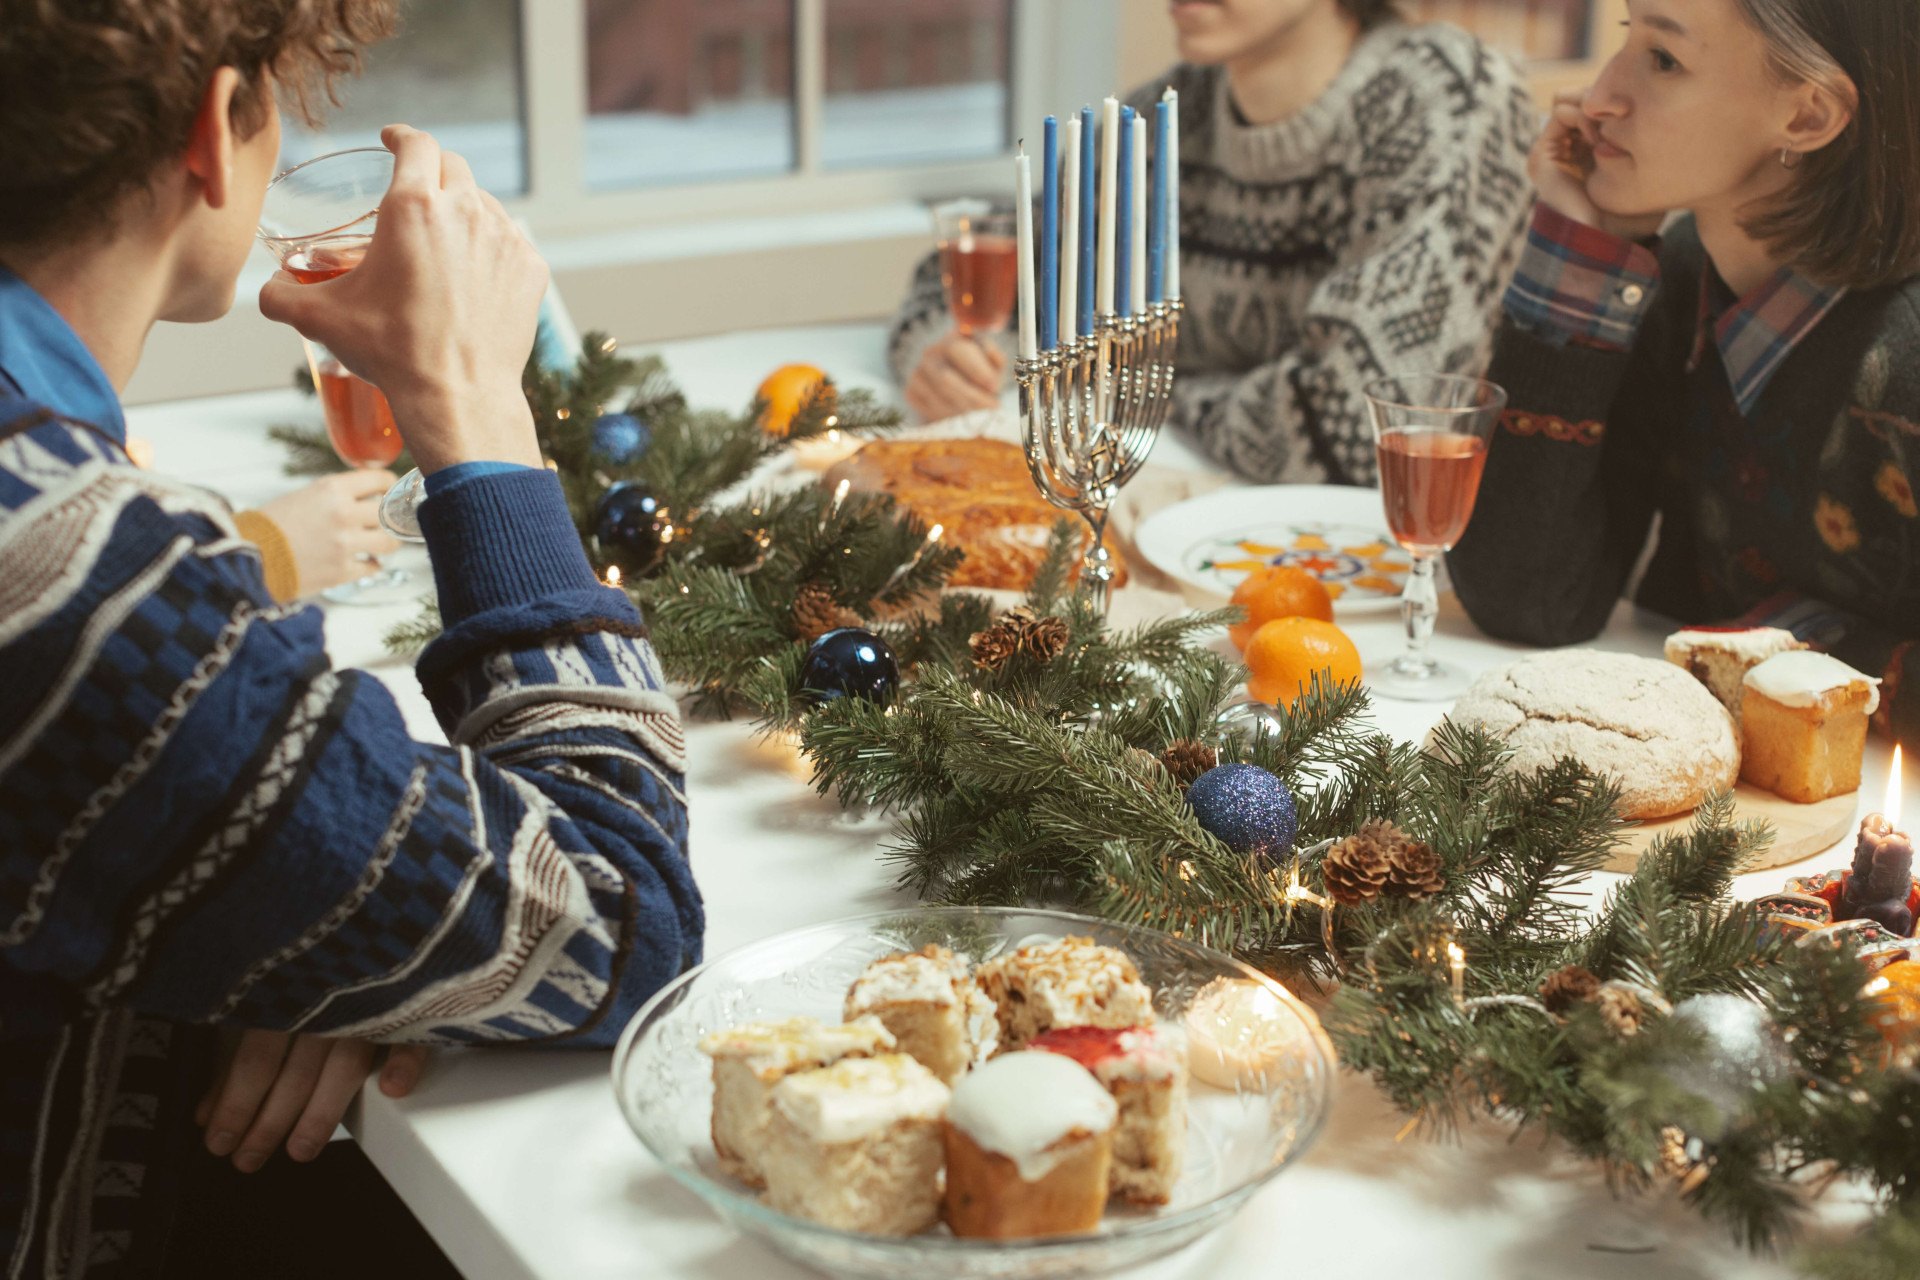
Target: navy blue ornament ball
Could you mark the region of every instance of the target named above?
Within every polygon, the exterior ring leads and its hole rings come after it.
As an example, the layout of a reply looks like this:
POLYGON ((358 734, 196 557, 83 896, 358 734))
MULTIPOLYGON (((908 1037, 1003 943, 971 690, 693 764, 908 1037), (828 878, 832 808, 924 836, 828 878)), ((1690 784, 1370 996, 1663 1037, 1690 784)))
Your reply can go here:
POLYGON ((842 628, 824 633, 808 650, 800 678, 801 688, 823 702, 850 695, 877 702, 889 702, 898 688, 899 673, 895 656, 885 642, 870 632, 857 628, 842 628))
POLYGON ((599 499, 594 518, 594 536, 601 552, 630 575, 644 574, 657 564, 671 535, 672 526, 668 514, 654 494, 638 484, 623 483, 614 485, 599 499))
POLYGON ((1200 775, 1187 789, 1186 799, 1202 826, 1237 853, 1259 857, 1276 864, 1293 850, 1297 829, 1295 802, 1288 788, 1277 776, 1259 766, 1243 763, 1224 763, 1200 775))
POLYGON ((599 416, 592 426, 591 447, 595 455, 615 464, 625 464, 640 456, 650 444, 651 430, 639 417, 626 413, 610 413, 599 416))

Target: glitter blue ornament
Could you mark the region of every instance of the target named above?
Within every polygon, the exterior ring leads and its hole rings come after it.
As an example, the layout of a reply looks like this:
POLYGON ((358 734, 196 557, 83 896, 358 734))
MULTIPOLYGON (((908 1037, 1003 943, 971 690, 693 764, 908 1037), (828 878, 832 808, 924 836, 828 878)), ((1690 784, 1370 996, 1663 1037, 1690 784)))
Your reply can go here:
POLYGON ((859 628, 842 628, 824 633, 809 649, 800 674, 801 689, 823 702, 846 696, 858 697, 877 702, 889 702, 897 690, 899 675, 896 659, 889 646, 875 634, 859 628))
POLYGON ((610 413, 599 416, 592 426, 591 447, 595 455, 615 464, 625 464, 640 456, 650 444, 651 436, 650 428, 636 416, 626 413, 610 413))
POLYGON ((1187 789, 1186 799, 1202 826, 1236 852, 1278 863, 1292 851, 1298 829, 1295 802, 1287 786, 1273 773, 1249 763, 1223 763, 1200 775, 1187 789))
POLYGON ((638 484, 622 483, 612 486, 600 499, 595 511, 594 534, 600 552, 630 575, 644 574, 658 563, 672 534, 672 525, 667 511, 650 491, 638 484))

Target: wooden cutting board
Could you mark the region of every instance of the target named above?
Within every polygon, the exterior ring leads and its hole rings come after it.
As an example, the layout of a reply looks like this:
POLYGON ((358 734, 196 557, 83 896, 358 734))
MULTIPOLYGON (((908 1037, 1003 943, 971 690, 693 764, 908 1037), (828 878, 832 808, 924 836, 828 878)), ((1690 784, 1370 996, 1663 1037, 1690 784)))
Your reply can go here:
MULTIPOLYGON (((1735 789, 1735 821, 1763 819, 1772 824, 1776 838, 1745 870, 1752 871, 1794 863, 1823 852, 1844 838, 1854 828, 1858 805, 1858 791, 1839 795, 1811 804, 1798 804, 1741 781, 1735 789)), ((1691 812, 1670 818, 1626 828, 1622 833, 1624 843, 1616 847, 1604 870, 1632 873, 1641 854, 1657 836, 1684 833, 1694 820, 1691 812)))

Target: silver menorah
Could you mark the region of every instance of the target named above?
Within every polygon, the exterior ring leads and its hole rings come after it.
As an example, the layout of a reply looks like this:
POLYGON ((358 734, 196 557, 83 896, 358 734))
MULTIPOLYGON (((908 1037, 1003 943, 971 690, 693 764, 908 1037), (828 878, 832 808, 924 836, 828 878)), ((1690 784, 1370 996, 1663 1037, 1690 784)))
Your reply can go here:
POLYGON ((1180 304, 1178 300, 1149 304, 1145 312, 1131 315, 1100 314, 1091 333, 1015 363, 1025 452, 1036 487, 1053 505, 1079 513, 1091 528, 1092 540, 1082 566, 1082 581, 1090 583, 1095 604, 1105 613, 1114 571, 1103 537, 1114 501, 1150 455, 1170 408, 1180 304))

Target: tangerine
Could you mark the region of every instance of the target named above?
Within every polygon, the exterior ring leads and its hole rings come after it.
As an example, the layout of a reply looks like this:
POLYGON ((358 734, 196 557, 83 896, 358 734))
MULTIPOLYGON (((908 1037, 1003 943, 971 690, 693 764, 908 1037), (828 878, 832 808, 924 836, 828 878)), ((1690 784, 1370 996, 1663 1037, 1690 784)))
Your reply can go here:
POLYGON ((1312 574, 1296 566, 1268 566, 1249 574, 1234 591, 1230 602, 1246 610, 1247 621, 1229 626, 1229 635, 1236 647, 1244 653, 1256 632, 1266 623, 1286 617, 1307 617, 1330 623, 1334 620, 1332 598, 1325 586, 1312 574))
POLYGON ((793 419, 815 390, 828 381, 825 371, 811 364, 796 363, 783 366, 768 375, 758 388, 757 397, 765 403, 759 423, 769 435, 784 436, 789 431, 793 419))
POLYGON ((1259 701, 1291 708, 1297 699, 1312 688, 1314 675, 1324 672, 1323 681, 1331 686, 1343 686, 1360 681, 1362 670, 1360 654, 1350 638, 1333 623, 1317 618, 1294 616, 1266 622, 1256 631, 1244 654, 1252 674, 1247 685, 1250 696, 1259 701))

